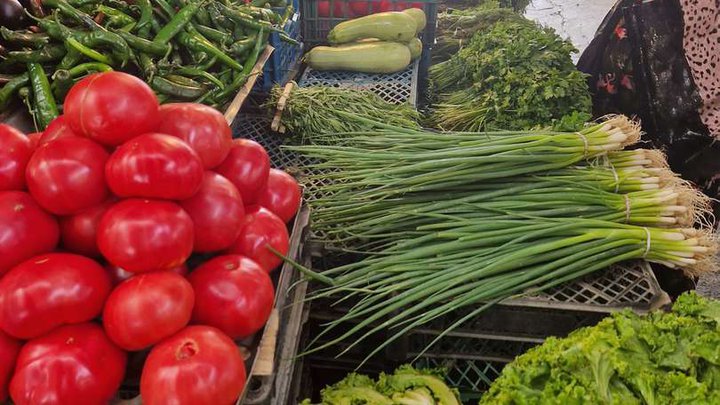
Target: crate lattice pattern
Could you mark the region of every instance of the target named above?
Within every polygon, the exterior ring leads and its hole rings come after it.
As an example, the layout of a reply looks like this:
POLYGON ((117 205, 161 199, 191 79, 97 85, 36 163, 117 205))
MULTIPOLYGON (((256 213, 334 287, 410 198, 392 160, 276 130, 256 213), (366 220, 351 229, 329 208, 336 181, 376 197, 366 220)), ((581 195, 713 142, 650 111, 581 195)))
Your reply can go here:
POLYGON ((299 82, 300 87, 323 86, 373 91, 389 103, 402 104, 408 102, 415 106, 416 101, 415 86, 419 62, 417 61, 402 71, 391 74, 370 74, 340 71, 321 71, 307 68, 299 82))
POLYGON ((461 395, 471 394, 475 397, 479 397, 481 392, 486 391, 494 380, 500 375, 506 363, 481 360, 451 359, 437 358, 423 358, 414 363, 415 367, 424 368, 443 368, 447 370, 446 380, 451 386, 456 387, 460 390, 461 395))

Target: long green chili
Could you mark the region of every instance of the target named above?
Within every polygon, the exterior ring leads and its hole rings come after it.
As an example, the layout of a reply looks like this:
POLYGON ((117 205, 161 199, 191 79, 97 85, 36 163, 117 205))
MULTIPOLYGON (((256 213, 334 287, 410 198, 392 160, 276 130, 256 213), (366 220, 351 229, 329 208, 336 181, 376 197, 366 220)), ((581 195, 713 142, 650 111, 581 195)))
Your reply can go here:
POLYGON ((35 114, 39 130, 44 130, 50 122, 58 116, 59 112, 53 95, 50 89, 50 85, 42 65, 38 63, 28 63, 27 67, 33 96, 35 114))

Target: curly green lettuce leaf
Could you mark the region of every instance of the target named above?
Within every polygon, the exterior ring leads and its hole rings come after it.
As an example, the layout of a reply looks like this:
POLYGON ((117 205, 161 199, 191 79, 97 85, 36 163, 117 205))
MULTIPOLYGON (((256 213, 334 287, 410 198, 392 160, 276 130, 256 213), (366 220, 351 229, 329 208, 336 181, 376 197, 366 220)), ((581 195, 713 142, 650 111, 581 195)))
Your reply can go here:
POLYGON ((408 365, 399 367, 392 375, 385 374, 381 374, 377 386, 379 391, 387 395, 391 395, 394 393, 402 393, 409 390, 420 388, 425 388, 429 390, 438 405, 460 405, 456 392, 448 387, 441 377, 438 376, 436 370, 418 370, 408 365))

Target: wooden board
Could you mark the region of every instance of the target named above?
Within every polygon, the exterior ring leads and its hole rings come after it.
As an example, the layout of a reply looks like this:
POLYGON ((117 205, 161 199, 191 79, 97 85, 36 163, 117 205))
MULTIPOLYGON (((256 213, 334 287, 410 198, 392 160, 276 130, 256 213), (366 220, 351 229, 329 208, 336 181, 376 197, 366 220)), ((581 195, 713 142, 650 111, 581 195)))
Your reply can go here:
POLYGON ((246 83, 239 91, 224 113, 227 124, 231 125, 254 86, 258 78, 262 72, 265 64, 274 50, 273 46, 267 45, 264 51, 258 58, 258 60, 250 73, 250 75, 246 83))

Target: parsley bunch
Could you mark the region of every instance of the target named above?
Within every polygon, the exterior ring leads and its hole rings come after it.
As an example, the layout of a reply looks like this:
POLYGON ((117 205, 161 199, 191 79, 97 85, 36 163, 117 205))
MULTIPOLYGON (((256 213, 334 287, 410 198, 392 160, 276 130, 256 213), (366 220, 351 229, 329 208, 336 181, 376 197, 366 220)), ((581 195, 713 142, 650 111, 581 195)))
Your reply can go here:
POLYGON ((431 114, 431 123, 444 130, 465 131, 477 131, 499 129, 519 130, 552 125, 558 122, 566 115, 581 114, 580 122, 590 118, 591 100, 585 76, 575 68, 570 55, 577 51, 570 42, 563 40, 552 30, 524 20, 520 22, 504 21, 494 24, 490 30, 477 32, 468 44, 448 61, 433 66, 430 71, 433 89, 438 95, 438 102, 431 114))

